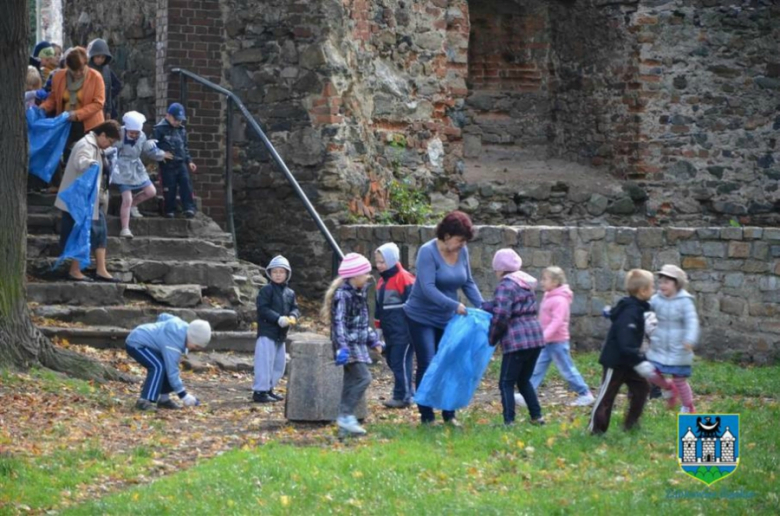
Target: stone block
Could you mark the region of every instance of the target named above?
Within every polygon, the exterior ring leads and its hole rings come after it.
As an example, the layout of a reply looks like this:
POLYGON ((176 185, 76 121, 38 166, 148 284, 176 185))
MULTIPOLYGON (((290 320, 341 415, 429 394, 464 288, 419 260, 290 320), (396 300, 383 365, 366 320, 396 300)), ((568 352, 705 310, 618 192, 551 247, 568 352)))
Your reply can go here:
POLYGON ((563 245, 567 236, 567 232, 562 228, 552 228, 548 229, 541 229, 541 241, 542 245, 563 245))
POLYGON ((759 290, 763 292, 768 291, 774 291, 778 289, 778 280, 776 276, 764 276, 759 279, 759 290))
POLYGON ((590 272, 586 270, 582 271, 576 271, 576 284, 577 288, 586 290, 590 290, 592 287, 592 281, 590 272))
POLYGON ((727 273, 724 278, 724 286, 731 288, 737 288, 741 287, 744 281, 744 274, 740 273, 727 273))
POLYGON ((731 241, 728 245, 728 258, 746 258, 750 257, 751 244, 747 242, 731 241))
POLYGON ((738 316, 743 316, 746 306, 746 301, 737 297, 725 296, 720 301, 720 308, 721 312, 738 316))
POLYGON ((576 249, 574 253, 574 263, 576 268, 581 269, 587 269, 589 260, 589 254, 587 250, 583 249, 576 249))
POLYGON ((586 206, 586 209, 589 214, 593 216, 599 216, 603 214, 607 209, 609 202, 608 198, 599 194, 593 194, 590 198, 586 206))
POLYGON ((699 256, 687 256, 683 258, 682 264, 682 268, 686 270, 689 269, 708 269, 708 261, 706 258, 699 256))
POLYGON ((727 247, 725 243, 721 242, 706 242, 702 244, 702 252, 704 256, 710 257, 721 258, 725 258, 727 253, 727 247))
POLYGON ((702 247, 700 242, 696 240, 688 240, 678 243, 678 248, 681 255, 702 255, 702 247))
POLYGON ((615 238, 615 243, 624 245, 633 243, 635 241, 637 230, 632 228, 621 228, 617 230, 615 238))
POLYGON ((673 244, 681 240, 687 240, 696 234, 696 229, 676 228, 668 228, 666 231, 666 237, 669 244, 673 244))
POLYGON ((587 296, 583 294, 575 293, 571 306, 571 315, 576 316, 587 315, 589 311, 589 304, 587 296))
POLYGON ((750 240, 761 239, 763 234, 763 228, 751 227, 743 228, 743 238, 750 240))
MULTIPOLYGON (((290 373, 287 385, 287 394, 285 408, 285 417, 292 421, 334 421, 338 416, 343 380, 343 368, 335 365, 331 342, 329 338, 313 333, 295 333, 290 335, 289 351, 291 356, 290 373)), ((359 419, 365 418, 367 412, 365 398, 359 404, 355 416, 359 419)))
POLYGON ((637 231, 637 243, 640 248, 651 248, 660 247, 664 245, 663 234, 663 230, 659 228, 639 228, 637 231))
POLYGON ((537 267, 543 268, 552 265, 552 251, 547 251, 537 250, 533 252, 532 259, 532 266, 537 267))
POLYGON ((690 288, 692 292, 701 293, 716 293, 721 290, 721 286, 720 282, 714 281, 692 281, 690 284, 690 288))
POLYGON ((699 238, 703 240, 716 240, 720 238, 720 230, 717 228, 697 228, 696 232, 699 238))
POLYGON ((606 229, 598 227, 582 227, 578 229, 579 235, 583 242, 587 243, 593 241, 600 240, 604 240, 606 235, 606 229))
POLYGON ((607 251, 606 249, 608 263, 610 269, 615 270, 624 269, 627 262, 627 255, 625 246, 609 243, 611 244, 607 244, 607 251))
POLYGON ((774 265, 774 271, 773 271, 775 275, 780 275, 780 262, 776 262, 774 265))
POLYGON ((679 252, 673 249, 669 249, 659 252, 657 255, 657 264, 659 265, 670 264, 680 266, 681 257, 679 252))
POLYGON ((769 253, 770 247, 768 243, 763 241, 759 241, 752 244, 752 250, 751 257, 757 260, 767 260, 769 257, 769 253))
POLYGON ((553 260, 552 265, 555 265, 564 269, 571 269, 573 266, 573 258, 572 253, 570 249, 566 247, 558 247, 553 249, 553 260))
POLYGON ((202 298, 200 285, 146 285, 146 293, 157 302, 171 306, 178 307, 192 307, 200 304, 202 298))
POLYGON ((770 303, 750 302, 748 307, 749 311, 749 315, 755 317, 777 317, 780 313, 780 305, 770 303))
POLYGON ((616 200, 612 205, 608 207, 607 211, 611 214, 620 215, 630 215, 636 212, 636 206, 633 200, 629 197, 623 197, 616 200))
POLYGON ((719 297, 715 294, 706 294, 698 297, 701 301, 700 305, 700 311, 703 313, 715 313, 719 312, 720 301, 719 297))
POLYGON ((606 246, 605 242, 601 241, 597 241, 590 244, 590 259, 591 267, 597 268, 604 267, 606 262, 606 246))
POLYGON ((492 226, 480 226, 478 230, 478 237, 482 244, 487 245, 496 245, 501 244, 503 240, 502 229, 498 227, 492 226))
POLYGON ((743 228, 737 227, 727 227, 722 229, 721 230, 721 239, 726 240, 743 240, 743 228))
POLYGON ((743 272, 754 273, 765 273, 769 271, 769 263, 763 261, 748 259, 744 263, 741 269, 743 272))
POLYGON ((422 242, 421 237, 421 229, 419 226, 415 226, 409 225, 411 226, 404 226, 406 229, 406 236, 405 241, 409 244, 419 244, 422 242))
POLYGON ((343 225, 338 228, 338 232, 339 240, 342 242, 350 240, 354 240, 356 237, 356 227, 351 225, 343 225))
POLYGON ((593 274, 595 278, 595 291, 604 292, 613 290, 617 290, 618 286, 617 281, 617 275, 607 270, 599 269, 593 274))
POLYGON ((391 226, 390 229, 391 241, 396 242, 399 246, 405 243, 406 230, 404 226, 391 226))
POLYGON ((516 246, 518 242, 518 230, 513 228, 505 227, 502 229, 503 246, 512 248, 516 246))
POLYGON ((741 271, 744 265, 744 260, 718 260, 714 262, 713 267, 715 270, 722 271, 741 271))
POLYGON ((764 228, 763 233, 763 239, 772 242, 780 242, 780 229, 776 228, 764 228))
POLYGON ((523 245, 526 247, 541 247, 541 229, 528 228, 522 230, 521 235, 522 233, 523 245))

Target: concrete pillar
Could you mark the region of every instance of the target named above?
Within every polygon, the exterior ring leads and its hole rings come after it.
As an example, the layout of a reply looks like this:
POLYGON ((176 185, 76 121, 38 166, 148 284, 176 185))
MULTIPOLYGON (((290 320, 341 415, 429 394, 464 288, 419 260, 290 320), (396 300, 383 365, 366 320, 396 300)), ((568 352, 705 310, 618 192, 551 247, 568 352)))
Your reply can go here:
MULTIPOLYGON (((343 368, 335 365, 330 338, 312 333, 291 333, 288 337, 291 360, 287 389, 285 416, 290 421, 333 421, 337 418, 343 379, 343 368)), ((355 416, 359 419, 364 419, 367 413, 365 397, 358 406, 355 416)))

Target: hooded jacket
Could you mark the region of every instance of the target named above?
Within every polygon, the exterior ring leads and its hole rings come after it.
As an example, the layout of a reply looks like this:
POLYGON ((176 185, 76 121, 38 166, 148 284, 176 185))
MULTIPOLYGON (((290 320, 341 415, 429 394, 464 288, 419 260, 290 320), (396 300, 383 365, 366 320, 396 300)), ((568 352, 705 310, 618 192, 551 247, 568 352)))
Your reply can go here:
POLYGON ((183 162, 189 164, 191 160, 185 126, 183 125, 176 127, 170 124, 165 117, 153 128, 153 137, 157 142, 157 146, 164 151, 168 151, 174 156, 172 160, 160 163, 161 168, 172 166, 179 166, 183 162))
POLYGON ((387 346, 399 345, 404 346, 410 342, 407 323, 403 308, 408 298, 415 280, 414 275, 404 269, 401 263, 397 264, 381 273, 377 284, 376 293, 375 324, 377 328, 381 328, 387 346))
POLYGON ((104 114, 107 119, 113 119, 117 118, 116 100, 121 92, 122 84, 118 77, 113 72, 110 67, 113 57, 110 52, 107 42, 102 39, 94 39, 88 46, 89 67, 99 72, 103 77, 105 89, 105 93, 104 114), (105 61, 103 65, 97 66, 92 59, 97 56, 105 56, 105 61))
POLYGON ((650 309, 649 303, 632 296, 622 298, 615 307, 611 309, 609 316, 612 322, 603 348, 599 360, 604 367, 612 368, 623 367, 633 367, 646 359, 644 355, 640 350, 645 332, 645 322, 644 313, 650 309))
MULTIPOLYGON (((290 316, 300 319, 300 314, 295 293, 287 284, 291 277, 291 270, 288 270, 287 278, 283 284, 278 284, 271 281, 259 291, 256 302, 258 321, 257 337, 265 337, 282 344, 286 338, 289 328, 281 328, 278 324, 279 317, 290 316)), ((269 266, 267 273, 273 268, 269 266)))
POLYGON ((111 178, 112 183, 132 186, 139 185, 150 179, 142 160, 142 156, 155 161, 163 161, 165 152, 158 148, 153 140, 147 140, 145 134, 141 131, 138 138, 134 141, 126 139, 126 130, 123 126, 120 133, 120 138, 114 145, 116 152, 111 178))
POLYGON ((333 347, 334 357, 342 347, 349 350, 348 363, 372 363, 367 348, 379 346, 380 342, 376 333, 370 324, 367 297, 367 286, 357 290, 346 280, 334 293, 331 309, 331 339, 333 347))
POLYGON ((126 345, 137 349, 148 348, 158 353, 162 356, 166 374, 170 385, 174 392, 183 396, 185 389, 179 375, 179 362, 183 355, 187 353, 187 332, 189 324, 179 318, 167 313, 161 313, 155 323, 144 324, 137 327, 127 336, 126 345))
MULTIPOLYGON (((84 81, 80 93, 80 108, 75 110, 76 121, 83 123, 85 131, 89 131, 105 121, 103 109, 105 101, 105 95, 103 79, 99 72, 86 68, 84 81)), ((66 110, 63 98, 67 89, 67 68, 52 74, 51 95, 39 106, 49 115, 57 116, 66 110)))
POLYGON ((570 322, 570 308, 573 298, 573 294, 568 284, 564 284, 545 293, 541 303, 539 319, 544 333, 544 339, 545 343, 557 343, 568 342, 570 338, 569 326, 570 322))
POLYGON ((699 321, 694 302, 694 297, 685 290, 681 288, 674 297, 668 298, 660 294, 656 294, 650 299, 650 304, 657 317, 658 324, 650 339, 650 348, 647 353, 648 359, 661 364, 671 366, 683 366, 692 365, 693 359, 693 352, 685 349, 684 344, 696 345, 699 337, 699 321))

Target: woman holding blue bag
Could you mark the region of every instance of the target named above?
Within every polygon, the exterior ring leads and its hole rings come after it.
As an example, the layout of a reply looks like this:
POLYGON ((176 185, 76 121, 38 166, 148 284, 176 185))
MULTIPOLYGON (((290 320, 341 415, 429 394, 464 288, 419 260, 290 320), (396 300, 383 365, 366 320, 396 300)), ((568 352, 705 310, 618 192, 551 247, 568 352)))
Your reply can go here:
MULTIPOLYGON (((483 299, 473 279, 466 245, 474 236, 473 225, 468 215, 459 211, 453 211, 445 216, 436 229, 436 238, 422 245, 418 251, 416 263, 416 278, 412 291, 404 309, 408 321, 409 331, 417 362, 415 385, 419 386, 432 359, 435 354, 447 324, 456 314, 466 315, 466 306, 458 301, 458 291, 462 290, 470 302, 478 308, 482 305, 483 299)), ((434 423, 435 415, 432 407, 418 405, 422 424, 434 423)), ((455 412, 446 410, 441 413, 445 422, 457 427, 461 426, 455 417, 455 412)))

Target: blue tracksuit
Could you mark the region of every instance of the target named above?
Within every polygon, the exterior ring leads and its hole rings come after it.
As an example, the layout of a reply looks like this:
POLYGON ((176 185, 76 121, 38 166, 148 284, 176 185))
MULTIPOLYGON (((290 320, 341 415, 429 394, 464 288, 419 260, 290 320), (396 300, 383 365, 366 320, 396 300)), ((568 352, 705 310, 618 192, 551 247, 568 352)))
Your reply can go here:
POLYGON ((166 394, 170 392, 176 392, 181 399, 187 394, 180 377, 179 372, 179 361, 187 351, 186 347, 188 323, 167 313, 162 313, 155 323, 143 324, 134 329, 128 336, 126 343, 126 352, 147 369, 147 376, 142 391, 141 398, 154 402, 158 399, 160 394, 166 394))
POLYGON ((160 163, 160 169, 163 186, 164 210, 166 214, 175 214, 177 190, 182 202, 183 211, 195 211, 194 195, 189 172, 189 165, 192 161, 188 145, 186 130, 184 126, 175 127, 169 123, 167 119, 163 119, 154 127, 153 137, 157 142, 158 149, 172 153, 174 158, 160 163))

